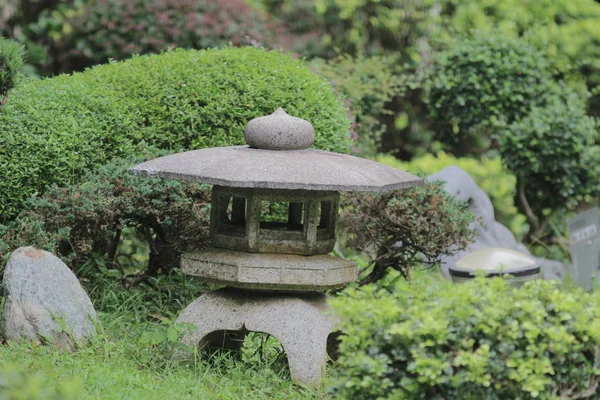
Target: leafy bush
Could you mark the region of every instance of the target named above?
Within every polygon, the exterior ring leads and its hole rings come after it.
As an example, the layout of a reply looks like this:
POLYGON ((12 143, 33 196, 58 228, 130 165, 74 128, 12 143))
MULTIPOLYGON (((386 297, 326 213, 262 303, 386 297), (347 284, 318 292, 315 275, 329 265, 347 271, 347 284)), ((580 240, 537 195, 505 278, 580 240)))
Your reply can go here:
POLYGON ((514 290, 503 279, 478 279, 463 285, 455 285, 441 280, 423 279, 410 285, 401 283, 394 294, 370 286, 348 290, 346 295, 335 298, 331 302, 340 319, 343 334, 340 347, 341 355, 338 361, 339 375, 332 388, 337 398, 350 399, 524 399, 595 398, 600 374, 600 294, 566 290, 549 281, 534 281, 514 290))
POLYGON ((508 126, 501 134, 499 139, 502 158, 508 168, 516 174, 519 184, 519 197, 522 209, 526 211, 536 231, 543 230, 548 219, 546 209, 556 211, 575 207, 589 196, 595 197, 600 196, 600 145, 596 121, 585 114, 585 110, 573 93, 566 103, 557 98, 545 108, 535 107, 527 117, 508 126))
POLYGON ((68 9, 62 12, 62 20, 57 21, 62 28, 57 39, 51 47, 50 52, 56 56, 54 72, 69 72, 97 64, 106 62, 109 58, 121 60, 135 54, 159 53, 170 47, 193 49, 200 49, 226 46, 231 43, 235 46, 259 44, 266 47, 275 48, 282 46, 289 46, 289 40, 282 29, 266 14, 249 6, 242 0, 204 0, 200 1, 184 0, 169 1, 163 0, 100 0, 84 4, 72 11, 68 9))
POLYGON ((527 115, 532 107, 544 104, 547 92, 552 80, 546 59, 542 53, 523 39, 515 39, 498 32, 487 33, 474 32, 472 37, 468 37, 452 46, 449 50, 438 55, 436 67, 433 69, 428 97, 432 117, 438 126, 440 137, 449 142, 463 141, 477 133, 489 133, 497 123, 511 123, 527 115))
POLYGON ((0 37, 0 108, 7 102, 9 91, 14 88, 19 73, 24 63, 24 53, 22 47, 17 43, 0 37))
POLYGON ((350 140, 347 132, 348 120, 344 106, 333 92, 329 84, 289 55, 252 48, 227 48, 201 51, 174 50, 160 55, 136 57, 126 61, 100 66, 75 75, 42 80, 31 80, 13 90, 11 100, 0 114, 0 196, 0 222, 13 218, 23 207, 26 198, 34 194, 41 194, 52 184, 64 185, 78 183, 86 169, 93 170, 113 158, 141 155, 148 145, 171 151, 238 144, 244 144, 243 132, 246 122, 255 117, 269 114, 279 107, 285 108, 288 113, 311 121, 317 133, 315 147, 347 153, 350 140))
POLYGON ((410 279, 410 270, 421 261, 433 265, 439 264, 441 258, 463 249, 467 246, 473 235, 467 226, 473 221, 473 215, 467 210, 467 205, 458 202, 444 191, 439 182, 426 182, 421 186, 399 191, 393 191, 375 194, 355 193, 345 195, 342 199, 342 210, 340 216, 340 228, 347 234, 346 246, 357 251, 366 252, 369 256, 368 266, 372 268, 362 276, 360 283, 365 284, 377 281, 385 277, 389 269, 393 269, 401 273, 406 279, 410 279))
POLYGON ((329 79, 336 91, 344 95, 349 111, 352 123, 350 132, 353 139, 353 152, 364 155, 374 156, 379 147, 381 135, 387 128, 380 117, 391 113, 387 108, 389 102, 394 98, 403 94, 407 84, 403 76, 395 71, 394 59, 390 57, 383 57, 375 56, 367 58, 356 58, 346 55, 327 61, 319 59, 313 60, 310 64, 318 74, 329 79))
POLYGON ((436 154, 425 154, 408 162, 403 162, 390 155, 379 155, 376 161, 413 173, 427 176, 436 173, 449 166, 455 165, 467 172, 481 189, 490 197, 494 207, 496 220, 510 228, 512 232, 519 236, 525 233, 523 225, 526 221, 526 217, 520 214, 514 202, 516 191, 516 177, 505 170, 501 159, 484 157, 480 159, 465 157, 456 157, 451 154, 441 151, 436 154))
POLYGON ((120 275, 125 275, 127 266, 136 266, 129 251, 120 251, 127 227, 135 230, 149 248, 149 258, 144 272, 150 276, 155 276, 160 272, 167 273, 178 266, 181 253, 206 246, 208 242, 210 189, 206 186, 169 180, 151 179, 128 174, 127 169, 134 165, 134 161, 116 159, 92 173, 86 173, 82 183, 62 188, 53 186, 42 197, 30 199, 27 212, 22 212, 19 218, 6 225, 0 225, 0 254, 7 255, 18 246, 29 245, 47 249, 64 258, 74 270, 78 270, 97 259, 95 267, 99 265, 108 270, 112 269, 120 275))
POLYGON ((586 117, 585 103, 578 94, 561 83, 552 81, 543 53, 536 51, 522 39, 513 39, 495 32, 490 34, 476 32, 472 38, 468 38, 442 59, 433 79, 429 94, 433 116, 437 118, 442 138, 449 142, 464 141, 482 134, 488 138, 487 148, 499 148, 504 163, 518 178, 518 207, 528 220, 530 227, 527 238, 539 237, 546 232, 548 217, 551 213, 572 207, 584 200, 586 195, 598 196, 598 160, 600 159, 594 120, 586 117))
MULTIPOLYGON (((488 30, 498 28, 506 35, 514 37, 526 35, 545 53, 554 68, 575 84, 582 81, 591 89, 600 85, 600 46, 600 4, 593 0, 468 0, 451 0, 442 12, 449 15, 444 22, 456 32, 467 32, 472 29, 488 30)), ((597 107, 591 107, 590 112, 597 114, 597 107)), ((600 98, 596 97, 593 104, 597 106, 600 98)))
MULTIPOLYGON (((400 0, 376 0, 354 1, 324 0, 294 1, 286 0, 261 0, 265 7, 269 12, 286 22, 293 34, 311 34, 320 39, 320 43, 308 41, 305 49, 299 51, 303 54, 330 57, 338 53, 359 56, 381 55, 387 52, 412 51, 414 43, 430 29, 433 22, 437 20, 436 15, 430 8, 438 2, 429 0, 421 0, 408 2, 400 0)), ((411 52, 410 56, 417 56, 411 52)))

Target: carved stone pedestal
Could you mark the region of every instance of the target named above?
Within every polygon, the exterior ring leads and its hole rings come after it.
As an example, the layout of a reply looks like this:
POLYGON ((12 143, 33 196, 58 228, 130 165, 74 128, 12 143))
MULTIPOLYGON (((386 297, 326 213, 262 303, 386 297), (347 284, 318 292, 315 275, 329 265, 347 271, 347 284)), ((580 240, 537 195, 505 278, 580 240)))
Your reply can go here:
POLYGON ((210 344, 219 347, 223 343, 213 343, 223 337, 214 333, 221 331, 248 331, 268 333, 278 339, 287 354, 292 381, 310 385, 319 385, 325 373, 327 357, 327 338, 334 330, 334 322, 327 312, 326 296, 321 293, 307 292, 299 293, 260 292, 235 289, 223 289, 202 295, 184 310, 177 321, 193 324, 198 329, 188 332, 183 339, 184 343, 190 346, 210 344))

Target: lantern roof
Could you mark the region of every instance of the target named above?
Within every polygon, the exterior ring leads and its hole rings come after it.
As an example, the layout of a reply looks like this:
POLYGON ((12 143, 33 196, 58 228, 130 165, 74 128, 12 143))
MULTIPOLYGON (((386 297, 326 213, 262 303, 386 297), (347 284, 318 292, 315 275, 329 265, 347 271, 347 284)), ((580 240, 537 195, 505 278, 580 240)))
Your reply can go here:
POLYGON ((302 119, 290 116, 280 108, 271 115, 254 119, 249 122, 245 131, 246 141, 248 145, 210 148, 183 152, 154 159, 140 164, 130 169, 130 173, 163 178, 192 181, 222 186, 251 188, 350 191, 374 192, 408 188, 422 184, 422 179, 401 170, 373 161, 353 156, 308 148, 314 143, 314 130, 311 124, 302 119))

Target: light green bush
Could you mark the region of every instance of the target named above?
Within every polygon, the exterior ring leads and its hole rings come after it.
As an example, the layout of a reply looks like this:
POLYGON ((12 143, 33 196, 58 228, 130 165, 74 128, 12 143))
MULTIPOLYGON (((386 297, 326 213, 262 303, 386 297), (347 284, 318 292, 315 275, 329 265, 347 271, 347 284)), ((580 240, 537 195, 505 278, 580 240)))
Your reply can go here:
POLYGON ((0 364, 0 398, 8 400, 75 400, 80 399, 84 391, 80 380, 75 379, 67 382, 59 382, 51 388, 43 382, 43 377, 38 374, 31 374, 11 363, 12 364, 0 364))
POLYGON ((427 154, 415 158, 409 162, 403 162, 389 155, 381 155, 377 157, 377 161, 410 172, 427 176, 440 171, 448 166, 455 165, 467 172, 477 184, 490 198, 493 203, 496 219, 507 226, 514 233, 519 236, 526 232, 524 225, 526 218, 518 210, 514 203, 514 198, 516 191, 516 177, 503 168, 501 159, 484 157, 480 160, 467 157, 456 157, 451 154, 441 151, 435 154, 427 154))
POLYGON ((398 286, 395 293, 369 287, 348 290, 346 294, 333 300, 332 305, 340 319, 340 326, 344 334, 340 346, 341 356, 338 362, 339 376, 331 387, 337 398, 358 400, 377 399, 557 399, 573 398, 594 399, 600 377, 600 294, 562 289, 555 281, 533 281, 517 289, 510 288, 505 280, 479 278, 464 285, 453 285, 446 281, 428 279, 398 286))
POLYGON ((288 113, 311 121, 317 134, 314 147, 346 153, 349 147, 348 120, 343 104, 333 92, 329 83, 316 75, 300 61, 286 54, 254 48, 226 48, 201 51, 176 50, 153 56, 143 56, 101 66, 70 76, 65 75, 50 79, 28 81, 12 91, 10 101, 0 114, 0 221, 12 218, 21 210, 27 197, 41 193, 51 184, 65 185, 78 182, 86 169, 93 170, 113 158, 143 155, 147 146, 173 151, 244 143, 243 130, 249 119, 271 113, 279 107, 285 108, 288 113))
POLYGON ((546 54, 553 66, 575 83, 583 81, 591 88, 600 84, 600 19, 600 3, 592 0, 450 0, 447 8, 452 11, 446 22, 454 31, 467 32, 472 29, 487 30, 498 28, 506 35, 514 37, 526 34, 546 54))

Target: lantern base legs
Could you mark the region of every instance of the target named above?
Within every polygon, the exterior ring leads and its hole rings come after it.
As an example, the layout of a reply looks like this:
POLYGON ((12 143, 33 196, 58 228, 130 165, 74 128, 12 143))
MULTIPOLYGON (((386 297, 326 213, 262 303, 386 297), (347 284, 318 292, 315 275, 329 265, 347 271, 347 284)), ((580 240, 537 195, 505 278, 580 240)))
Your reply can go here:
POLYGON ((208 344, 234 350, 239 349, 247 331, 268 333, 278 339, 287 354, 291 377, 294 382, 310 385, 319 385, 325 373, 327 357, 327 339, 334 330, 335 324, 331 317, 326 314, 328 308, 325 294, 312 292, 300 293, 259 292, 228 288, 204 294, 188 306, 182 313, 176 322, 192 324, 197 328, 186 333, 182 340, 186 345, 203 347, 208 344), (222 334, 227 330, 227 335, 222 334))

